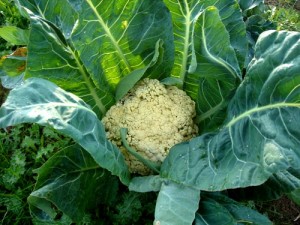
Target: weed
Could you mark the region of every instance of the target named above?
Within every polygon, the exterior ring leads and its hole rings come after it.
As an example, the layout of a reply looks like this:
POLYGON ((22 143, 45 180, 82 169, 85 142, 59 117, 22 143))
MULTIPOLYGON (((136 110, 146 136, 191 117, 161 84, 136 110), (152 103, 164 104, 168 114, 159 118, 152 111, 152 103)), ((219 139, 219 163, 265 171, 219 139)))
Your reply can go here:
POLYGON ((294 7, 297 1, 293 0, 280 0, 278 1, 268 1, 266 2, 270 4, 269 7, 268 14, 269 18, 268 19, 273 22, 277 24, 277 30, 279 30, 300 31, 300 13, 294 7))
POLYGON ((50 128, 40 126, 35 124, 31 125, 23 124, 5 130, 0 128, 0 172, 2 175, 0 179, 0 224, 11 224, 11 222, 15 220, 14 224, 31 224, 31 219, 27 202, 27 198, 33 190, 36 179, 33 171, 44 163, 50 156, 61 148, 70 144, 71 144, 71 139, 62 136, 50 128))

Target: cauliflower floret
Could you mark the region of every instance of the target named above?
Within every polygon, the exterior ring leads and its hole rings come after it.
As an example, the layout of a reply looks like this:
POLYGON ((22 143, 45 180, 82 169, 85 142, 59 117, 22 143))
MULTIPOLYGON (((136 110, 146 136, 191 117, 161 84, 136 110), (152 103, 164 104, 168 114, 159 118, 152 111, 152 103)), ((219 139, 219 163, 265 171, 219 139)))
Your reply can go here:
POLYGON ((183 141, 189 140, 197 134, 198 129, 193 120, 196 115, 195 108, 195 104, 187 94, 183 91, 174 86, 165 86, 157 80, 146 78, 138 83, 128 94, 115 105, 109 109, 102 121, 105 126, 108 138, 119 147, 124 155, 131 172, 144 175, 149 174, 150 170, 128 152, 122 145, 120 133, 120 128, 128 128, 127 138, 128 144, 138 152, 143 157, 156 163, 160 163, 164 160, 172 146, 183 141))

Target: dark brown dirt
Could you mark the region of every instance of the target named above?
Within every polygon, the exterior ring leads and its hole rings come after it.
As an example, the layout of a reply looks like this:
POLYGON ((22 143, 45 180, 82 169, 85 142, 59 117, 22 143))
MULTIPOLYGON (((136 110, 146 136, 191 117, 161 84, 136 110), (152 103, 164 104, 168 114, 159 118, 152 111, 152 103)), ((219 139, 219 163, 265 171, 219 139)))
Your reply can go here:
POLYGON ((4 88, 1 84, 1 81, 0 83, 0 107, 2 105, 5 100, 6 96, 7 96, 8 90, 4 88))
POLYGON ((300 207, 293 202, 288 198, 286 197, 282 197, 281 199, 264 203, 260 204, 256 206, 258 210, 259 211, 264 214, 266 214, 269 218, 274 224, 275 225, 300 225, 300 207))

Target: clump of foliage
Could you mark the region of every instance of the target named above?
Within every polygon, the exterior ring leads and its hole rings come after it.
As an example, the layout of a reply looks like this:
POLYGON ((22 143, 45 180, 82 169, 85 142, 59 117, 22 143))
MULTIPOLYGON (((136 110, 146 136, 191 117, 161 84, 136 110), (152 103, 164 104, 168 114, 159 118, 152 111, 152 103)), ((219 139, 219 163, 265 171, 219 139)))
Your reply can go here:
MULTIPOLYGON (((0 179, 0 212, 1 224, 29 224, 36 223, 41 225, 41 221, 37 221, 31 217, 27 198, 33 190, 37 179, 35 170, 41 167, 50 158, 46 166, 57 160, 55 153, 59 155, 67 150, 58 151, 74 144, 71 139, 61 135, 49 127, 43 127, 36 124, 23 124, 14 127, 10 127, 6 130, 0 128, 0 171, 2 175, 0 179)), ((156 195, 155 193, 143 194, 135 192, 128 192, 125 187, 121 185, 115 179, 110 188, 113 190, 119 190, 120 194, 109 199, 105 204, 100 204, 82 216, 82 224, 101 224, 105 225, 114 224, 130 225, 135 224, 152 224, 156 195)), ((72 222, 69 218, 63 217, 60 223, 65 224, 72 222)), ((86 158, 91 157, 86 154, 86 158)))
POLYGON ((274 6, 270 6, 270 10, 268 14, 269 16, 269 20, 273 21, 277 25, 277 29, 280 30, 300 31, 300 12, 291 7, 285 8, 287 7, 274 6))
POLYGON ((64 137, 48 127, 42 127, 36 124, 31 125, 26 124, 13 127, 9 127, 5 130, 0 128, 0 171, 1 175, 0 182, 0 214, 2 224, 10 224, 13 220, 15 224, 31 224, 31 218, 27 201, 29 194, 33 191, 36 180, 33 170, 43 165, 49 157, 63 147, 71 144, 72 142, 70 138, 64 137))
MULTIPOLYGON (((0 27, 5 26, 14 26, 18 27, 22 29, 27 29, 29 25, 29 23, 28 19, 27 19, 21 15, 17 7, 12 0, 2 0, 0 3, 0 27)), ((0 52, 7 51, 15 48, 15 44, 7 41, 0 37, 0 52)))
MULTIPOLYGON (((28 50, 26 57, 13 55, 4 59, 0 75, 12 89, 6 101, 0 109, 0 127, 4 128, 21 123, 37 123, 44 126, 51 126, 59 132, 72 138, 76 144, 61 150, 54 155, 37 170, 37 180, 28 200, 33 220, 42 223, 70 224, 74 222, 79 224, 89 220, 110 218, 110 223, 136 223, 146 213, 143 207, 151 195, 156 197, 154 213, 154 222, 161 225, 218 224, 233 224, 248 223, 264 225, 272 224, 269 219, 232 198, 229 189, 248 200, 266 200, 275 199, 286 193, 293 195, 300 189, 299 152, 300 135, 299 130, 300 88, 300 36, 298 32, 268 31, 273 25, 255 13, 261 12, 262 1, 209 0, 204 1, 137 0, 133 1, 55 0, 51 1, 17 0, 19 10, 31 20, 29 33, 17 29, 22 35, 21 41, 12 31, 13 39, 27 44, 28 50), (104 125, 101 121, 109 109, 127 94, 143 78, 156 79, 166 85, 171 85, 183 90, 195 103, 196 116, 194 120, 199 130, 199 136, 174 145, 158 169, 150 176, 138 176, 131 174, 122 151, 107 138, 104 125), (26 59, 26 67, 18 73, 10 65, 26 59), (131 208, 129 215, 122 215, 126 206, 131 208), (21 85, 10 77, 21 77, 21 85), (106 214, 92 213, 107 209, 106 214)), ((126 137, 121 140, 126 145, 126 137)))
MULTIPOLYGON (((104 214, 104 217, 100 217, 102 222, 105 221, 110 221, 106 223, 117 224, 122 224, 126 225, 137 224, 153 225, 153 217, 155 205, 155 200, 157 197, 157 195, 153 193, 145 194, 133 192, 125 192, 118 200, 115 205, 111 205, 107 212, 106 219, 104 214)), ((106 206, 100 206, 99 209, 106 206)))

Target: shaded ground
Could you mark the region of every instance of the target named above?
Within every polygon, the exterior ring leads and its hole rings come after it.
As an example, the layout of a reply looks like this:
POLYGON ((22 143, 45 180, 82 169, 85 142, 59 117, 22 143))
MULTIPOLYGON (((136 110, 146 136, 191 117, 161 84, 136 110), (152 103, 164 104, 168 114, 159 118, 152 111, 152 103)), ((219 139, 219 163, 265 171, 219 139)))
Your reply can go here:
POLYGON ((300 10, 300 0, 264 0, 265 4, 277 6, 284 7, 294 8, 295 9, 300 10))
POLYGON ((1 84, 1 81, 0 84, 0 106, 1 106, 5 99, 8 92, 8 90, 4 88, 1 84))
POLYGON ((282 197, 281 199, 264 203, 259 204, 261 203, 256 204, 256 206, 257 210, 264 214, 268 216, 270 220, 275 224, 273 225, 300 225, 300 207, 298 206, 289 199, 286 197, 282 197))

